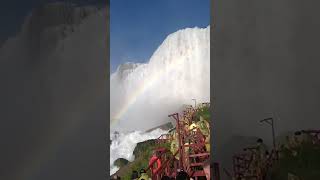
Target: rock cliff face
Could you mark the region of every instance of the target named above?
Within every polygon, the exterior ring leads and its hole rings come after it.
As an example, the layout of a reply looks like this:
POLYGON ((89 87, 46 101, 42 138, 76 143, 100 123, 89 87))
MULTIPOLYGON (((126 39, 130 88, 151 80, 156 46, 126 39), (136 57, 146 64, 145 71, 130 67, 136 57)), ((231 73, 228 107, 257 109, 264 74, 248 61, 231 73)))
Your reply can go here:
POLYGON ((121 168, 129 163, 129 161, 123 158, 121 158, 117 159, 114 163, 114 165, 120 168, 121 168))
POLYGON ((149 147, 153 147, 155 144, 156 143, 155 140, 151 139, 152 140, 148 140, 143 142, 137 143, 137 144, 136 148, 135 148, 133 153, 135 157, 137 157, 141 154, 145 152, 149 147))

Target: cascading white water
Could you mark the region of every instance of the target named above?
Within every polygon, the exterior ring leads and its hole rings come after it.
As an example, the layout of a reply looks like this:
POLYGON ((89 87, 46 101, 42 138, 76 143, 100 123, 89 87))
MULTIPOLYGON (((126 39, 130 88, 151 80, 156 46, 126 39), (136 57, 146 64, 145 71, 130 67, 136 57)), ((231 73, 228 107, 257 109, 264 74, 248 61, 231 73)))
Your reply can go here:
MULTIPOLYGON (((210 101, 210 30, 208 26, 207 28, 190 28, 181 30, 168 36, 155 52, 148 63, 144 64, 140 64, 128 63, 121 65, 115 73, 111 75, 110 87, 111 89, 111 119, 115 122, 110 131, 119 130, 123 134, 116 139, 112 139, 110 162, 112 166, 114 160, 121 157, 132 160, 132 152, 137 143, 143 141, 156 138, 165 132, 158 129, 149 133, 141 133, 145 130, 162 124, 168 121, 168 114, 178 111, 183 104, 193 104, 192 99, 196 98, 198 102, 210 101), (134 133, 124 133, 132 130, 134 133)), ((50 85, 52 92, 57 92, 61 86, 60 81, 69 77, 70 73, 62 74, 56 73, 58 67, 60 72, 67 72, 75 66, 86 65, 88 60, 94 58, 97 62, 105 58, 105 48, 104 44, 105 28, 103 22, 105 22, 105 11, 95 13, 89 8, 85 8, 86 12, 91 15, 83 20, 73 28, 76 30, 65 33, 60 16, 49 14, 50 19, 55 19, 56 24, 34 23, 29 23, 33 19, 38 17, 30 15, 23 26, 21 32, 14 38, 10 39, 4 43, 0 51, 0 56, 2 61, 6 60, 14 65, 19 65, 32 60, 30 57, 39 57, 44 64, 46 69, 41 69, 50 77, 54 76, 55 78, 50 79, 50 85), (36 41, 51 46, 30 46, 35 42, 30 42, 29 35, 34 29, 38 31, 42 32, 36 41)), ((61 8, 60 5, 50 5, 49 11, 55 12, 61 8)), ((80 22, 77 11, 74 10, 75 22, 80 22)), ((114 166, 113 172, 117 169, 114 166)), ((54 101, 50 103, 59 103, 54 101)))
POLYGON ((208 102, 210 99, 210 27, 204 28, 200 28, 194 27, 181 30, 169 35, 154 53, 147 64, 141 64, 127 63, 119 66, 116 72, 111 75, 110 85, 111 93, 111 122, 112 120, 111 130, 125 131, 136 130, 144 130, 164 123, 168 121, 168 114, 173 113, 179 110, 183 104, 193 104, 192 98, 200 102, 208 102))
POLYGON ((129 131, 138 130, 142 131, 164 123, 168 121, 168 114, 179 111, 183 104, 193 104, 192 99, 197 99, 197 102, 209 102, 210 98, 210 28, 189 28, 178 31, 168 36, 155 52, 147 64, 126 63, 119 66, 116 72, 111 75, 110 85, 111 93, 111 132, 120 131, 120 136, 116 137, 111 134, 112 138, 110 162, 111 169, 110 174, 115 173, 118 168, 112 164, 118 158, 124 158, 128 160, 133 160, 132 153, 137 143, 142 141, 159 137, 164 132, 158 129, 150 133, 138 133, 140 132, 124 133, 129 131))
POLYGON ((164 134, 168 132, 160 129, 157 129, 153 131, 148 133, 144 133, 140 131, 136 131, 129 133, 119 133, 118 135, 112 134, 111 137, 112 143, 110 147, 110 155, 111 153, 110 160, 110 175, 114 174, 119 168, 115 166, 113 164, 116 159, 121 158, 127 159, 128 160, 133 162, 134 158, 133 152, 135 147, 136 147, 137 143, 145 141, 151 139, 155 139, 164 134))

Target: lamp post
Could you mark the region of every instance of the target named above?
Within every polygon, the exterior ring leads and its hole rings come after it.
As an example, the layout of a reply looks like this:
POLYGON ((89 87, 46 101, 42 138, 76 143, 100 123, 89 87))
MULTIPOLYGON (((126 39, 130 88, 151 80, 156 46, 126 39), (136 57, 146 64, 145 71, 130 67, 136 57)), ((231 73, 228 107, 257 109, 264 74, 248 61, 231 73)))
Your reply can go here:
POLYGON ((272 137, 274 150, 276 148, 275 135, 274 126, 274 122, 273 118, 267 118, 259 121, 261 122, 259 123, 264 123, 264 122, 270 125, 271 125, 272 129, 272 137))
POLYGON ((196 107, 196 99, 192 99, 195 103, 195 109, 196 107))

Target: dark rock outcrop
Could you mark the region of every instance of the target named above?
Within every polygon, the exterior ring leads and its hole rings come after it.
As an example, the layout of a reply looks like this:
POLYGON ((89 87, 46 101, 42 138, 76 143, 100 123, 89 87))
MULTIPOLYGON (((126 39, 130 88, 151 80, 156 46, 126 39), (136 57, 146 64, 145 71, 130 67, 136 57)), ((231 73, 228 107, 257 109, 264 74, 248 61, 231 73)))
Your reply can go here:
POLYGON ((129 161, 123 158, 121 158, 117 159, 114 163, 114 165, 120 168, 121 168, 129 163, 129 161))

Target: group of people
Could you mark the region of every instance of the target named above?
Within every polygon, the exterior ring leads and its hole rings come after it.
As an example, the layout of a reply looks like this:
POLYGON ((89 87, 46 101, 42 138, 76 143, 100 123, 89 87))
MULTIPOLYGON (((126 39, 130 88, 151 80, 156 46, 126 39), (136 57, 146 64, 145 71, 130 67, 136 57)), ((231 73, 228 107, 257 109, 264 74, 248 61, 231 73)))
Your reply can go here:
MULTIPOLYGON (((302 131, 296 131, 293 136, 286 136, 286 140, 285 143, 275 148, 277 149, 274 150, 280 151, 280 157, 281 155, 281 151, 288 150, 295 156, 297 153, 296 149, 300 147, 302 144, 309 143, 314 143, 313 140, 312 136, 307 133, 305 133, 302 131)), ((269 157, 271 155, 268 150, 267 146, 264 144, 262 139, 258 139, 256 148, 258 156, 255 158, 261 162, 266 161, 269 157)))
MULTIPOLYGON (((200 119, 194 120, 193 119, 190 123, 186 120, 182 119, 184 126, 182 126, 185 130, 191 134, 197 133, 196 132, 198 128, 202 134, 203 134, 205 143, 205 148, 207 152, 210 152, 210 127, 209 122, 202 117, 200 115, 200 119)), ((179 149, 178 136, 177 132, 172 130, 171 135, 170 150, 172 154, 176 154, 174 153, 179 149)), ((187 145, 191 142, 184 142, 185 145, 187 145)), ((190 148, 185 148, 186 153, 189 149, 190 148)), ((176 156, 176 159, 179 159, 178 153, 176 156)))
MULTIPOLYGON (((141 169, 140 171, 140 175, 137 171, 134 170, 132 173, 131 178, 133 180, 151 180, 151 178, 149 178, 148 174, 147 174, 145 169, 141 169)), ((121 180, 120 176, 116 175, 115 175, 110 179, 113 180, 121 180)))
MULTIPOLYGON (((259 138, 256 145, 248 148, 246 148, 246 150, 248 149, 252 151, 253 153, 253 158, 250 165, 250 171, 255 171, 253 172, 247 172, 250 173, 257 173, 257 171, 260 171, 260 173, 263 173, 267 168, 270 158, 271 154, 268 149, 268 147, 264 144, 263 140, 259 138)), ((313 141, 312 137, 308 134, 301 131, 296 131, 293 136, 286 136, 286 140, 285 143, 275 149, 278 153, 275 155, 282 157, 284 152, 288 151, 294 156, 296 156, 298 152, 298 148, 304 143, 313 143, 313 141)))
POLYGON ((260 176, 264 176, 266 169, 269 157, 270 153, 269 155, 268 147, 266 146, 261 138, 260 137, 257 141, 257 144, 246 148, 244 150, 248 152, 249 151, 248 155, 251 157, 251 161, 247 161, 249 162, 248 167, 249 167, 244 174, 246 176, 253 176, 257 175, 260 176))
POLYGON ((302 132, 303 131, 296 131, 293 136, 286 136, 286 139, 285 143, 280 146, 280 150, 283 151, 283 152, 280 152, 280 156, 282 156, 284 151, 285 152, 288 151, 294 156, 296 156, 298 152, 298 148, 301 147, 302 144, 306 144, 315 143, 313 138, 310 134, 302 132))
MULTIPOLYGON (((163 176, 162 175, 161 180, 188 180, 193 179, 189 177, 188 173, 187 173, 182 169, 178 169, 176 176, 176 177, 163 176)), ((151 179, 148 175, 144 169, 143 168, 140 172, 140 177, 139 174, 137 171, 133 171, 132 173, 131 180, 151 180, 151 179)))
POLYGON ((151 179, 146 172, 146 171, 145 169, 141 169, 140 172, 140 176, 138 172, 134 170, 132 173, 131 178, 133 180, 151 180, 151 179))

